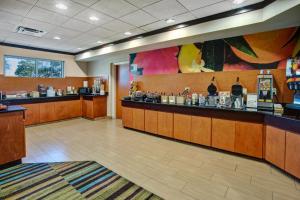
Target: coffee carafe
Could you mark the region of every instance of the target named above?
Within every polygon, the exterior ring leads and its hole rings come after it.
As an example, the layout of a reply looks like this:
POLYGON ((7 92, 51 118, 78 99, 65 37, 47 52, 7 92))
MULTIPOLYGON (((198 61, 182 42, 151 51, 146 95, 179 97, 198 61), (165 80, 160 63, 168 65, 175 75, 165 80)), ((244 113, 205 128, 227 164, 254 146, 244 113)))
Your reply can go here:
POLYGON ((213 77, 211 81, 211 83, 208 87, 207 89, 208 93, 207 99, 206 106, 215 107, 217 106, 218 102, 218 97, 217 88, 215 84, 215 77, 213 77))
POLYGON ((236 82, 233 86, 232 84, 231 91, 231 96, 232 104, 232 108, 236 109, 240 109, 244 108, 243 95, 243 88, 240 83, 239 81, 239 77, 238 76, 236 82))

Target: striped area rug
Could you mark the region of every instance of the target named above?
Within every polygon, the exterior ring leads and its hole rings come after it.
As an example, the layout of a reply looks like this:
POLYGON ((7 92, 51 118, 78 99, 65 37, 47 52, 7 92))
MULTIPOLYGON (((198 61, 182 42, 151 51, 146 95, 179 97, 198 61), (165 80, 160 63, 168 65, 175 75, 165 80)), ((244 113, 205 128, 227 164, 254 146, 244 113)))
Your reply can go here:
POLYGON ((141 200, 157 200, 161 198, 138 186, 101 165, 96 162, 90 161, 84 162, 74 162, 52 163, 43 163, 23 164, 0 171, 0 199, 30 199, 34 200, 38 199, 55 200, 67 200, 72 199, 76 200, 91 199, 111 199, 128 200, 132 199, 141 200))

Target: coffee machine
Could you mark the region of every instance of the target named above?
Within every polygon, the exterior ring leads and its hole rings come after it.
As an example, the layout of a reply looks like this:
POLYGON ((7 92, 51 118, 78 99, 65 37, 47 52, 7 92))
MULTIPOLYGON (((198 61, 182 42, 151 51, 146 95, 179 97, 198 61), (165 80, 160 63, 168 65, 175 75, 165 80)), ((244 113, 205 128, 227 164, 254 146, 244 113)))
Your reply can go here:
POLYGON ((239 81, 239 77, 238 76, 236 82, 233 86, 232 84, 231 92, 231 96, 232 108, 237 109, 242 109, 244 106, 243 92, 243 88, 240 83, 239 81))
POLYGON ((294 90, 294 94, 293 103, 291 104, 287 104, 286 107, 290 109, 299 110, 300 110, 300 58, 295 58, 293 59, 289 59, 287 63, 286 71, 287 83, 288 87, 290 90, 294 90))
POLYGON ((208 93, 207 100, 205 105, 211 107, 216 107, 218 104, 218 100, 219 102, 218 97, 217 88, 215 84, 215 77, 213 77, 211 81, 211 83, 208 87, 207 89, 208 93))
POLYGON ((260 74, 257 77, 257 92, 258 96, 257 105, 259 109, 269 110, 273 110, 274 104, 273 100, 274 96, 273 80, 273 76, 268 69, 267 74, 264 74, 264 70, 261 70, 260 74))

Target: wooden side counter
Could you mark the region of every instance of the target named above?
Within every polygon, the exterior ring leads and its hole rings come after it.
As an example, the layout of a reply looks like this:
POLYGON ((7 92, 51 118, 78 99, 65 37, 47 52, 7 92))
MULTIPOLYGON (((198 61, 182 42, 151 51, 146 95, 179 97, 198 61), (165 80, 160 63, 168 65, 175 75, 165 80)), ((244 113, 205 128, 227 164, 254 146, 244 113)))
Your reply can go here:
POLYGON ((107 96, 105 95, 99 96, 101 95, 85 95, 84 97, 83 95, 82 106, 82 116, 89 119, 94 119, 100 117, 106 117, 107 115, 107 96))
POLYGON ((7 110, 0 111, 0 165, 20 160, 26 156, 25 143, 25 138, 24 115, 24 108, 20 106, 9 106, 7 110))
POLYGON ((286 116, 278 116, 268 112, 264 112, 249 110, 235 110, 193 106, 162 104, 128 101, 122 100, 123 112, 123 126, 125 127, 147 132, 152 134, 159 135, 178 140, 207 146, 264 160, 280 168, 295 177, 300 178, 300 120, 286 116))

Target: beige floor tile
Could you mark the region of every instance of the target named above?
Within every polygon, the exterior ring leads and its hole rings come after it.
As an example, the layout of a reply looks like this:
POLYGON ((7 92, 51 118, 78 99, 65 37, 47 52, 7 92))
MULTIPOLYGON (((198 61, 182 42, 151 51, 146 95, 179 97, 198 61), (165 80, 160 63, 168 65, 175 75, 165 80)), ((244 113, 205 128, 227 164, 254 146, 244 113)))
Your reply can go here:
POLYGON ((135 131, 124 129, 120 120, 101 119, 93 121, 78 118, 76 119, 26 128, 27 157, 22 161, 27 162, 46 162, 69 161, 94 160, 137 184, 166 199, 195 200, 220 200, 225 198, 238 199, 257 199, 272 200, 272 191, 277 199, 285 197, 292 197, 297 199, 300 189, 299 184, 264 163, 222 152, 168 140, 135 131))
POLYGON ((273 200, 300 200, 300 196, 296 197, 292 197, 288 195, 284 194, 280 194, 275 192, 273 194, 273 200))

